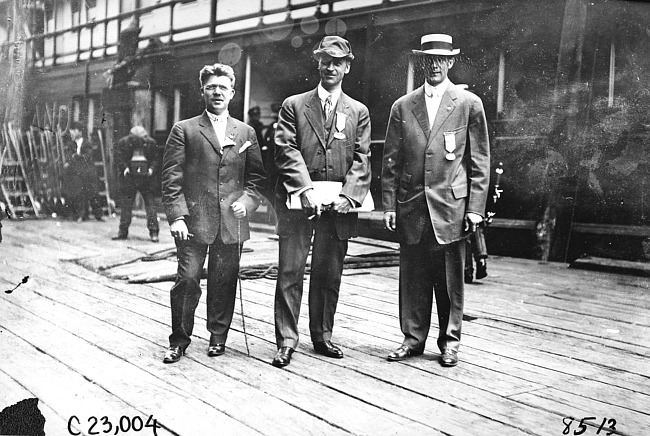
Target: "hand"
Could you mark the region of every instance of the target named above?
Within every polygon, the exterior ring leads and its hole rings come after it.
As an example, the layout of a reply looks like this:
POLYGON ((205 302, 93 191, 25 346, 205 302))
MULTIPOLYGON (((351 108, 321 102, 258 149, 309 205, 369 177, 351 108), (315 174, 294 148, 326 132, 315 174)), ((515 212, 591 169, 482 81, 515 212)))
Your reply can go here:
POLYGON ((127 166, 124 171, 123 174, 125 177, 129 175, 130 174, 130 170, 127 166))
POLYGON ((231 210, 233 211, 234 215, 237 219, 241 219, 245 217, 247 212, 245 206, 240 202, 237 201, 233 202, 231 206, 231 210))
POLYGON ((301 194, 301 204, 303 211, 308 217, 310 219, 314 218, 319 219, 321 214, 321 206, 317 203, 313 193, 313 189, 308 189, 301 194))
POLYGON ((465 219, 464 217, 465 225, 464 229, 465 231, 469 231, 472 233, 476 231, 477 227, 477 225, 481 223, 483 220, 482 216, 478 214, 470 212, 469 212, 465 214, 465 219))
POLYGON ((178 240, 183 241, 189 240, 190 235, 186 224, 184 219, 179 219, 171 223, 170 228, 171 233, 174 238, 178 240))
POLYGON ((148 170, 148 176, 152 176, 153 174, 153 170, 154 169, 150 168, 148 170))
POLYGON ((384 224, 386 229, 392 232, 396 231, 396 212, 392 211, 389 211, 384 213, 384 224))
POLYGON ((343 214, 347 214, 350 210, 351 209, 351 205, 350 200, 343 196, 339 196, 332 204, 332 209, 337 213, 343 214))

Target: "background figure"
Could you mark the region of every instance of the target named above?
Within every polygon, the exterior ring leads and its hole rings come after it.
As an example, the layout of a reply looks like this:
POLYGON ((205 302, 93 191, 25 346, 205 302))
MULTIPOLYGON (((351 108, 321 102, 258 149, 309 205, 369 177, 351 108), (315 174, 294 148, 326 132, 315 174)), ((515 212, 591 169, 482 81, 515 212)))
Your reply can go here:
POLYGON ((63 193, 67 200, 69 215, 79 222, 88 219, 89 209, 91 209, 96 220, 103 221, 103 214, 98 187, 100 181, 95 164, 95 147, 85 138, 83 125, 78 122, 72 122, 68 130, 63 136, 64 151, 66 155, 66 162, 64 166, 63 183, 63 193))
POLYGON ((205 104, 205 111, 199 116, 178 122, 173 126, 166 144, 163 158, 162 181, 163 204, 177 249, 178 267, 176 281, 170 291, 172 332, 169 338, 170 345, 163 360, 164 364, 179 361, 191 341, 195 314, 201 294, 200 282, 206 257, 209 252, 207 287, 207 328, 210 333, 208 356, 219 356, 225 352, 225 345, 234 311, 241 246, 250 236, 248 218, 258 207, 261 197, 259 191, 265 181, 260 151, 254 129, 229 115, 228 106, 235 93, 235 77, 232 67, 223 64, 205 65, 200 72, 201 93, 205 104))
POLYGON ((248 114, 248 124, 254 129, 262 155, 265 148, 265 144, 264 133, 265 125, 260 121, 261 114, 261 110, 259 106, 254 106, 249 109, 248 114))
POLYGON ((118 240, 127 239, 129 226, 132 220, 132 210, 137 192, 141 193, 145 206, 147 221, 147 226, 151 241, 159 242, 159 227, 154 198, 156 175, 159 168, 160 162, 159 150, 154 140, 148 134, 145 128, 140 126, 134 126, 128 135, 120 139, 115 146, 114 153, 119 185, 120 205, 120 221, 118 235, 111 239, 118 240))
POLYGON ((313 54, 318 63, 320 82, 316 89, 288 97, 282 105, 275 137, 276 147, 275 158, 278 174, 276 194, 276 212, 278 216, 279 254, 278 276, 275 294, 275 331, 278 350, 272 362, 275 367, 287 366, 298 343, 298 326, 306 261, 313 238, 313 243, 309 289, 309 329, 315 352, 329 357, 342 358, 344 353, 331 340, 344 260, 348 246, 348 239, 358 235, 358 214, 349 210, 361 205, 369 190, 371 179, 369 157, 371 128, 368 107, 342 93, 342 80, 349 71, 353 57, 349 41, 337 36, 325 36, 313 54), (342 182, 342 189, 337 199, 327 205, 319 204, 312 188, 315 181, 342 182), (289 210, 286 205, 287 195, 300 196, 302 210, 289 210))
POLYGON ((468 240, 464 281, 467 283, 472 283, 474 273, 472 265, 472 256, 476 264, 476 279, 478 280, 487 277, 487 263, 488 253, 486 243, 485 233, 492 222, 496 212, 496 205, 503 191, 500 186, 500 181, 504 171, 502 162, 498 162, 497 167, 495 170, 496 177, 494 185, 494 191, 486 217, 477 227, 476 233, 475 231, 468 240))
POLYGON ((460 50, 453 48, 451 35, 431 34, 421 38, 421 50, 412 50, 426 78, 424 85, 397 100, 392 106, 386 135, 382 172, 382 189, 385 227, 391 231, 397 231, 400 244, 399 301, 400 325, 404 338, 401 346, 386 357, 390 361, 399 361, 424 352, 430 326, 433 295, 435 293, 439 329, 437 342, 441 366, 455 366, 458 362, 464 302, 464 267, 467 238, 483 219, 487 199, 490 160, 488 132, 484 109, 480 97, 450 82, 446 76, 460 50))
POLYGON ((464 283, 473 283, 474 277, 474 269, 473 264, 476 263, 476 274, 475 278, 479 280, 487 276, 487 261, 488 255, 485 237, 486 226, 484 222, 477 226, 476 231, 470 235, 467 239, 464 279, 464 283))
POLYGON ((271 107, 273 122, 266 127, 264 134, 264 147, 262 147, 262 158, 267 178, 263 194, 268 205, 267 222, 272 225, 276 225, 277 221, 277 216, 273 205, 275 197, 275 188, 277 183, 278 173, 275 163, 275 152, 276 148, 275 139, 275 134, 278 124, 278 118, 281 104, 273 103, 271 107))

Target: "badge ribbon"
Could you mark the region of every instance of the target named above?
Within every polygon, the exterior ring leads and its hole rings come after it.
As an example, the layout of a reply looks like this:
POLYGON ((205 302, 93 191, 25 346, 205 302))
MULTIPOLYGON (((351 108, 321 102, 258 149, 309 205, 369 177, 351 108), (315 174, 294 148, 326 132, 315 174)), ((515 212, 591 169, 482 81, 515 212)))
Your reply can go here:
POLYGON ((451 161, 455 160, 456 156, 453 152, 456 148, 455 139, 455 132, 444 132, 443 135, 444 137, 445 149, 448 153, 444 156, 447 160, 451 161))
POLYGON ((335 127, 337 131, 334 134, 334 138, 339 139, 345 139, 345 134, 341 132, 344 130, 346 122, 347 117, 346 113, 336 112, 336 118, 335 127))

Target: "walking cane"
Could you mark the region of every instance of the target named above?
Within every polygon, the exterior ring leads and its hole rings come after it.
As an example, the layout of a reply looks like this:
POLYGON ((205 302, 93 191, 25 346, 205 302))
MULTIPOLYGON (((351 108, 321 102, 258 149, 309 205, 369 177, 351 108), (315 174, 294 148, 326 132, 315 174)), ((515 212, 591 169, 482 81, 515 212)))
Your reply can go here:
MULTIPOLYGON (((242 320, 243 330, 247 352, 248 357, 250 357, 250 353, 247 334, 245 320, 244 308, 243 304, 242 285, 240 270, 240 266, 239 264, 238 271, 239 297, 240 301, 240 308, 241 316, 242 320)), ((239 261, 240 265, 242 254, 241 229, 241 220, 238 220, 238 243, 239 261)))

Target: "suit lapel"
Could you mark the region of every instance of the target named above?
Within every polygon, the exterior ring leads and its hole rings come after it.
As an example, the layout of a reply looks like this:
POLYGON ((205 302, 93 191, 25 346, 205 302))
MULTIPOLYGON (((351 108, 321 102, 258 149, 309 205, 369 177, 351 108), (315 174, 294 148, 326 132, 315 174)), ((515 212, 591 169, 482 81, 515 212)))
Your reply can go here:
MULTIPOLYGON (((432 126, 430 136, 430 140, 434 137, 440 129, 444 123, 454 110, 456 106, 455 101, 455 94, 453 98, 452 97, 448 89, 443 95, 441 102, 435 117, 434 122, 432 126)), ((451 83, 449 86, 453 86, 451 83)))
POLYGON ((226 158, 224 157, 235 148, 235 140, 237 133, 237 128, 230 115, 227 120, 226 130, 225 135, 225 142, 223 145, 223 154, 222 158, 226 158))
POLYGON ((317 91, 313 90, 311 98, 309 98, 305 105, 306 107, 305 115, 312 128, 316 134, 322 146, 325 148, 326 144, 324 136, 324 128, 322 111, 323 111, 319 100, 317 91))
POLYGON ((412 111, 415 117, 426 136, 428 139, 430 132, 430 128, 429 124, 424 91, 424 87, 422 86, 412 100, 414 105, 412 111))
POLYGON ((205 111, 200 119, 199 124, 201 128, 200 131, 201 133, 217 153, 220 155, 222 154, 221 149, 221 145, 218 139, 211 122, 206 112, 205 111))

